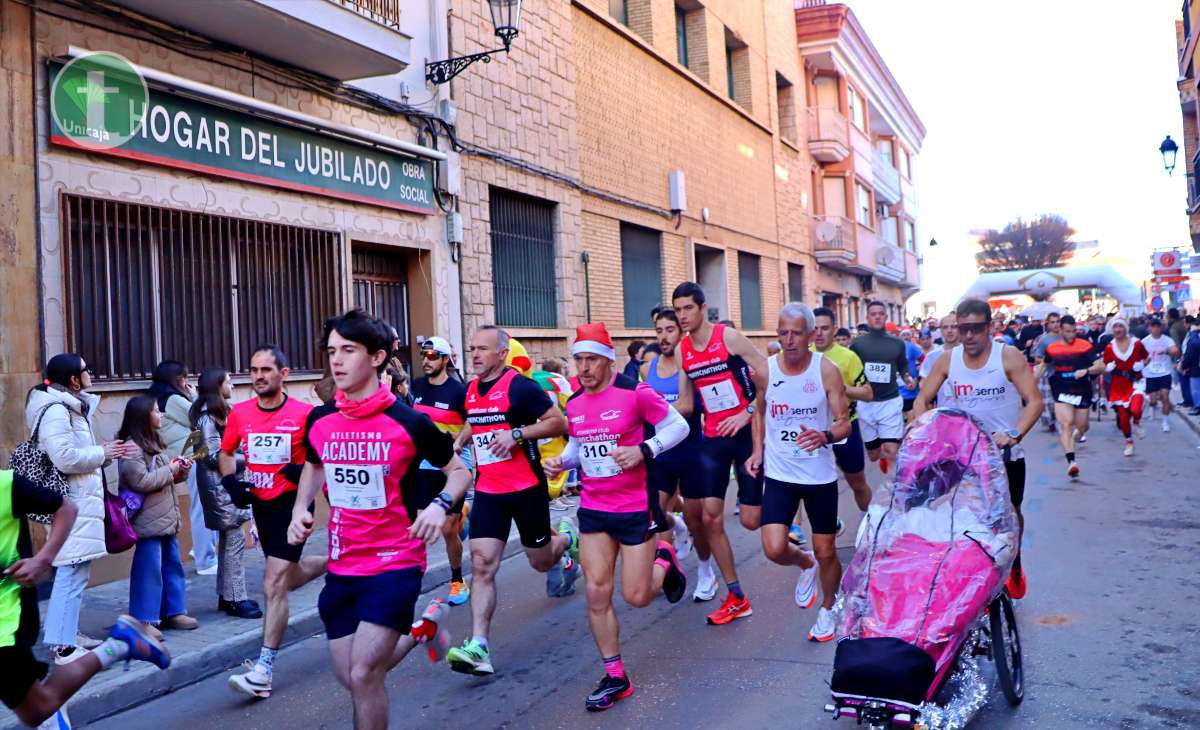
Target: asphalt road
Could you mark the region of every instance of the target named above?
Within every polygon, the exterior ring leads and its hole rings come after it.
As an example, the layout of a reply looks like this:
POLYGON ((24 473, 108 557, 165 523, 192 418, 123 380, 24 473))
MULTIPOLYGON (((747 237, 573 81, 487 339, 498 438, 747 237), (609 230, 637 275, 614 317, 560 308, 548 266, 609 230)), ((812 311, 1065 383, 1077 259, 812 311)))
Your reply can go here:
MULTIPOLYGON (((1180 420, 1167 435, 1152 422, 1134 457, 1124 459, 1114 423, 1098 423, 1080 454, 1083 477, 1069 484, 1053 437, 1035 432, 1027 441, 1030 475, 1026 503, 1025 561, 1029 575, 1030 595, 1016 606, 1026 662, 1026 701, 1010 710, 995 684, 989 661, 982 662, 994 688, 990 702, 971 727, 1119 728, 1200 727, 1200 575, 1200 514, 1196 509, 1198 441, 1180 420)), ((389 676, 393 728, 604 728, 853 727, 851 719, 833 725, 824 711, 834 646, 804 640, 816 610, 800 611, 791 601, 795 572, 769 563, 762 557, 758 535, 744 531, 730 513, 729 526, 743 583, 754 606, 754 616, 723 627, 706 626, 703 615, 715 605, 657 601, 643 610, 619 604, 623 658, 637 689, 634 695, 600 716, 584 712, 583 701, 603 672, 588 630, 582 591, 566 599, 546 599, 543 580, 519 556, 504 563, 499 576, 500 602, 491 643, 497 674, 487 679, 461 676, 414 653, 389 676)), ((348 728, 351 716, 349 697, 329 673, 324 642, 319 635, 284 650, 277 661, 275 693, 267 701, 248 701, 232 694, 219 675, 92 726, 124 730, 176 728, 348 728)), ((839 544, 846 561, 857 517, 843 485, 842 514, 852 523, 839 544)), ((467 609, 455 609, 449 627, 457 639, 470 630, 467 609)), ((693 557, 684 564, 694 578, 693 557)))

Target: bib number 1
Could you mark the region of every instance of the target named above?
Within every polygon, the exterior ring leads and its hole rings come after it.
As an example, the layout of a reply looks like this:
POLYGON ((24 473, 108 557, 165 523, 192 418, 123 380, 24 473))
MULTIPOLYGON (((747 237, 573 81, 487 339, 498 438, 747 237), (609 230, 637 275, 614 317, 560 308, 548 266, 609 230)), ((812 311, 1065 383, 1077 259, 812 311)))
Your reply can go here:
POLYGON ((700 387, 700 393, 706 412, 711 414, 736 408, 739 402, 734 390, 734 385, 732 381, 724 380, 700 387))

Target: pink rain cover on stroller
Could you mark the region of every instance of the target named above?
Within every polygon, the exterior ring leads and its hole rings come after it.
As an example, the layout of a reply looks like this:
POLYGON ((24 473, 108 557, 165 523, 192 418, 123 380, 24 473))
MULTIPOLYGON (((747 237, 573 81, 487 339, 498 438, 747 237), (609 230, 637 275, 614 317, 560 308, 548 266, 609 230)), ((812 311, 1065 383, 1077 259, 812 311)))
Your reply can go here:
POLYGON ((842 582, 845 605, 839 638, 897 637, 930 653, 940 676, 977 618, 997 593, 1011 566, 1017 543, 1017 518, 1011 502, 1001 454, 975 419, 958 410, 938 409, 923 415, 905 437, 900 449, 895 480, 876 492, 854 557, 842 582))

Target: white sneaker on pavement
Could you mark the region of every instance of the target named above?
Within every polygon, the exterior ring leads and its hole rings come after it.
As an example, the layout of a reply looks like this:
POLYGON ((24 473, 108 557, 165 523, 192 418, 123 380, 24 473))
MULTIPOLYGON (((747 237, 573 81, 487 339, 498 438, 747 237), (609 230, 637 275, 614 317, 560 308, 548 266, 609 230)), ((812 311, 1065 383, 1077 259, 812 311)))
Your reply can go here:
POLYGON ((1127 440, 1123 453, 1124 456, 1128 457, 1134 455, 1134 445, 1132 440, 1127 440))
POLYGON ((1162 422, 1162 432, 1167 433, 1171 431, 1169 422, 1164 415, 1162 422))
POLYGON ((700 562, 698 571, 697 584, 693 594, 693 600, 697 602, 711 601, 714 598, 718 589, 719 585, 714 572, 709 564, 705 562, 700 562))
POLYGON ((794 599, 797 606, 803 609, 811 608, 816 603, 816 583, 818 568, 815 558, 811 552, 805 552, 813 562, 812 568, 802 569, 795 586, 794 599))
POLYGON ((242 665, 250 671, 244 674, 230 676, 228 682, 229 686, 236 691, 242 692, 256 698, 266 698, 270 696, 272 685, 272 677, 258 663, 247 660, 242 665))
POLYGON ((674 516, 675 523, 672 529, 673 545, 676 552, 677 560, 681 562, 690 555, 693 543, 690 533, 686 525, 680 516, 674 516))
POLYGON ((835 623, 833 611, 822 606, 818 612, 816 620, 808 634, 808 640, 818 642, 826 642, 832 640, 835 633, 835 623))
POLYGON ((1139 422, 1134 424, 1134 432, 1138 439, 1144 439, 1146 434, 1145 430, 1141 423, 1139 422))
POLYGON ((86 656, 89 652, 80 646, 70 647, 70 651, 63 653, 57 650, 53 653, 55 665, 62 666, 69 664, 86 656))

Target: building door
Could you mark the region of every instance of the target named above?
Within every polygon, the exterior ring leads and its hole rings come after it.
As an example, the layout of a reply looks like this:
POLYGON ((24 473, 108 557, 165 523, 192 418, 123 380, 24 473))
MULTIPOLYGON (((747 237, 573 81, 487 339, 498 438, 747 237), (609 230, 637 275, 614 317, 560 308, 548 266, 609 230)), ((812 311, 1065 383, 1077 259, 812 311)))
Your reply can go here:
POLYGON ((714 322, 729 318, 725 305, 727 298, 725 255, 724 250, 696 244, 694 248, 694 259, 697 283, 704 289, 708 310, 708 319, 714 322))
POLYGON ((792 302, 804 302, 804 270, 803 266, 789 262, 787 265, 788 283, 788 299, 792 302))
POLYGON ((399 334, 401 357, 408 366, 410 342, 410 318, 409 293, 407 276, 408 254, 396 249, 366 247, 356 243, 352 251, 352 274, 355 305, 392 325, 399 334))

